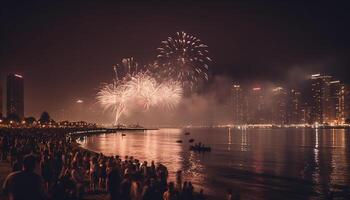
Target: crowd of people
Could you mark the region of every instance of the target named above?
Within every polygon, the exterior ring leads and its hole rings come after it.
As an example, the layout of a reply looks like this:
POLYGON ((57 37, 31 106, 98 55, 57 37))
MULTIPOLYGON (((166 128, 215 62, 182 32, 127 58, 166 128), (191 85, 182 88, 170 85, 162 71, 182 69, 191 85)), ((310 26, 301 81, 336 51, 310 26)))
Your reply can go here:
POLYGON ((61 129, 53 130, 48 129, 36 130, 14 130, 9 129, 0 131, 0 156, 1 162, 9 162, 12 168, 12 173, 7 176, 3 184, 3 195, 15 200, 20 199, 51 199, 55 200, 68 199, 83 199, 85 195, 103 193, 108 195, 111 200, 201 200, 205 198, 202 190, 195 193, 191 182, 182 182, 181 177, 181 172, 179 172, 176 184, 173 182, 168 182, 168 171, 166 167, 160 163, 148 162, 141 162, 133 157, 106 156, 102 154, 94 153, 78 147, 75 142, 75 138, 71 137, 67 137, 68 130, 61 129))

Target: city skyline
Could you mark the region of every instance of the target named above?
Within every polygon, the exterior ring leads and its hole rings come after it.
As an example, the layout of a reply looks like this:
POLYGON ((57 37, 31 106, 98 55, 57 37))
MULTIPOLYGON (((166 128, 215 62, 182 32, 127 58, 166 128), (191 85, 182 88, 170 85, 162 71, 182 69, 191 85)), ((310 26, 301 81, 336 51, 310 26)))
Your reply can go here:
MULTIPOLYGON (((249 124, 272 124, 279 125, 302 124, 332 124, 334 125, 348 123, 350 116, 350 85, 346 84, 334 77, 324 74, 310 74, 309 78, 298 84, 300 87, 292 87, 281 84, 277 84, 273 85, 264 83, 256 84, 248 83, 240 84, 236 81, 231 81, 230 86, 230 94, 225 96, 217 96, 215 101, 218 105, 221 97, 223 106, 227 108, 225 121, 215 123, 208 121, 206 125, 220 125, 227 123, 236 125, 249 124)), ((23 81, 23 75, 10 73, 7 77, 6 89, 1 94, 6 100, 3 106, 12 110, 7 109, 1 110, 4 117, 11 116, 13 113, 21 119, 25 117, 32 117, 32 115, 24 116, 23 81)), ((83 100, 78 99, 72 103, 76 105, 74 109, 63 111, 70 115, 75 113, 75 116, 66 118, 64 115, 60 116, 53 116, 59 121, 63 121, 67 120, 74 121, 85 121, 81 117, 86 110, 83 100)), ((91 122, 97 122, 92 120, 85 120, 91 122)), ((130 123, 135 123, 135 121, 130 121, 130 123)))
POLYGON ((232 119, 234 124, 274 124, 278 125, 289 124, 342 124, 350 119, 350 108, 349 110, 350 94, 349 85, 345 84, 334 77, 328 75, 316 74, 311 74, 307 80, 297 88, 283 85, 258 87, 253 87, 236 83, 232 85, 231 98, 232 119))

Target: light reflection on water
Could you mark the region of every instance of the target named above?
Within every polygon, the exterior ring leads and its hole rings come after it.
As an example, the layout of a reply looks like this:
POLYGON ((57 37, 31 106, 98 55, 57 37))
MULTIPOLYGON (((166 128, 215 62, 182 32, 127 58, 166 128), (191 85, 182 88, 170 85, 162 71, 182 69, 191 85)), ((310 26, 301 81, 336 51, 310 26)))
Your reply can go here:
POLYGON ((168 167, 171 179, 174 180, 175 172, 180 169, 184 172, 184 180, 191 180, 197 189, 202 188, 209 194, 222 197, 225 193, 226 188, 232 188, 239 192, 242 198, 257 199, 269 199, 273 198, 290 199, 311 199, 326 198, 330 190, 335 191, 338 196, 343 194, 339 192, 350 185, 350 173, 349 130, 337 129, 322 129, 318 130, 308 129, 254 129, 242 130, 222 128, 210 128, 206 129, 164 129, 141 132, 126 132, 123 138, 120 133, 114 134, 105 134, 89 137, 81 142, 82 146, 94 151, 101 152, 108 155, 133 156, 141 161, 149 161, 161 162, 168 167), (189 151, 189 145, 188 140, 193 137, 197 143, 199 141, 212 147, 212 152, 203 154, 194 153, 189 151), (187 136, 183 134, 188 131, 192 133, 187 136), (183 140, 183 143, 176 143, 177 140, 183 140))

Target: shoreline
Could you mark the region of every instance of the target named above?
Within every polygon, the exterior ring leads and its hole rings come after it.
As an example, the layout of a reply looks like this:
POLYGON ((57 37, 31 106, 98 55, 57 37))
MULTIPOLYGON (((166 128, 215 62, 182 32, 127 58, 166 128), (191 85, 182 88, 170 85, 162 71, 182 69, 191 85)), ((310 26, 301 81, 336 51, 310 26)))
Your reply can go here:
MULTIPOLYGON (((40 132, 35 129, 20 129, 12 130, 6 128, 7 132, 0 128, 0 135, 16 135, 31 134, 35 136, 36 133, 44 132, 45 133, 58 131, 56 133, 60 134, 67 139, 70 140, 70 147, 73 152, 77 152, 78 151, 82 153, 88 153, 94 156, 98 156, 103 155, 101 156, 109 157, 101 152, 97 152, 83 147, 78 143, 78 139, 84 136, 89 137, 87 136, 92 136, 96 134, 107 133, 115 133, 116 129, 111 130, 113 131, 106 132, 106 130, 96 129, 76 129, 56 128, 52 128, 40 129, 39 128, 40 132)), ((12 167, 10 163, 10 156, 4 161, 0 161, 0 199, 5 197, 2 191, 2 186, 6 178, 12 171, 12 167)), ((91 193, 91 191, 87 191, 84 196, 84 199, 88 200, 92 199, 101 200, 106 200, 110 198, 108 192, 104 191, 100 191, 91 193)), ((118 129, 118 131, 140 131, 151 130, 147 129, 141 128, 143 129, 118 129)), ((35 173, 39 175, 41 170, 40 167, 40 162, 38 159, 37 164, 35 169, 35 173)), ((40 156, 40 154, 32 154, 36 156, 40 156)), ((168 184, 169 182, 172 180, 168 180, 168 184)))

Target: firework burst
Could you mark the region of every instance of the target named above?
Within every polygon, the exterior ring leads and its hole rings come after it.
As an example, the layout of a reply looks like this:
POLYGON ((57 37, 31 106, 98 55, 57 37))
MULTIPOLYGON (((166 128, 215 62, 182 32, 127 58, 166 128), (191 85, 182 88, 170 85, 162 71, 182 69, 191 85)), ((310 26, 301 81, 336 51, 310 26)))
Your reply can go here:
POLYGON ((156 80, 146 73, 141 72, 132 76, 131 76, 129 80, 124 79, 123 81, 116 81, 112 84, 103 84, 101 88, 97 94, 97 101, 103 106, 105 110, 112 110, 115 114, 115 124, 116 126, 119 122, 120 117, 132 107, 137 106, 141 109, 147 110, 151 107, 156 106, 154 107, 161 106, 165 108, 170 109, 174 108, 180 101, 183 93, 182 88, 180 83, 176 81, 167 81, 159 84, 156 80))
POLYGON ((115 114, 115 125, 117 125, 121 116, 136 106, 141 109, 147 110, 151 107, 162 107, 168 109, 173 109, 181 100, 185 88, 190 88, 191 90, 203 81, 208 80, 208 64, 211 60, 208 55, 208 51, 207 46, 196 37, 183 32, 177 32, 175 36, 171 37, 161 43, 161 47, 158 50, 157 60, 148 65, 139 65, 132 57, 123 59, 120 64, 114 65, 115 77, 113 84, 103 84, 97 94, 97 100, 105 110, 112 110, 115 114))
POLYGON ((157 57, 159 62, 154 66, 161 76, 170 77, 176 80, 181 82, 183 86, 187 83, 192 88, 201 80, 208 80, 208 64, 211 60, 208 53, 207 45, 201 42, 201 40, 194 36, 188 34, 184 32, 177 32, 174 37, 170 37, 166 40, 161 42, 161 47, 158 48, 159 53, 157 57))

